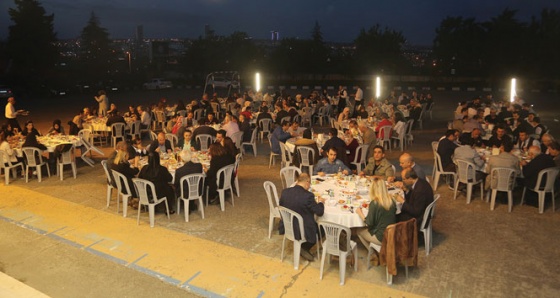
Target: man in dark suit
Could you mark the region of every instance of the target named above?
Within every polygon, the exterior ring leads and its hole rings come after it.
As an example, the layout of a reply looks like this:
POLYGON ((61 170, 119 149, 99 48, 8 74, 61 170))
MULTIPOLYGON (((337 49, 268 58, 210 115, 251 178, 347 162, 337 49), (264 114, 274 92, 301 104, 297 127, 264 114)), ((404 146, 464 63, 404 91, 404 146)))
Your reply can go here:
MULTIPOLYGON (((316 244, 316 236, 318 232, 318 227, 314 215, 322 216, 324 212, 324 203, 325 199, 319 198, 319 202, 316 204, 313 193, 307 191, 310 187, 311 183, 309 175, 306 173, 302 173, 297 179, 295 186, 285 189, 282 193, 279 202, 280 206, 287 208, 301 215, 303 220, 305 238, 307 242, 302 244, 301 255, 303 258, 309 261, 313 261, 315 259, 309 250, 316 244)), ((294 235, 296 239, 301 239, 298 223, 294 223, 294 235)))
MULTIPOLYGON (((541 154, 541 149, 538 145, 529 147, 528 155, 530 159, 530 162, 524 161, 526 160, 521 161, 523 176, 524 176, 523 183, 524 186, 530 189, 534 189, 536 185, 538 177, 539 172, 544 169, 548 168, 555 167, 555 164, 553 159, 550 155, 546 154, 541 154)), ((544 184, 540 185, 544 187, 544 184)))
POLYGON ((216 131, 213 127, 209 126, 202 125, 195 129, 192 134, 192 139, 196 140, 195 141, 195 148, 196 150, 200 150, 200 145, 197 139, 196 138, 198 135, 207 134, 212 136, 215 137, 217 132, 216 131))
MULTIPOLYGON (((179 198, 181 195, 181 190, 180 181, 182 177, 192 174, 202 174, 203 172, 202 164, 198 163, 193 163, 191 160, 191 153, 187 150, 182 150, 180 156, 184 163, 184 165, 176 169, 174 183, 176 197, 179 198)), ((189 201, 189 212, 195 211, 197 210, 197 206, 195 201, 189 201)), ((184 198, 187 199, 189 192, 188 184, 186 181, 183 186, 184 198)), ((203 188, 203 181, 201 178, 199 186, 199 193, 202 194, 203 188)))
POLYGON ((330 139, 326 141, 320 151, 322 155, 326 157, 327 153, 330 148, 344 148, 344 154, 346 150, 346 143, 342 139, 338 137, 338 130, 335 128, 331 128, 330 127, 329 132, 330 139))
POLYGON ((160 132, 157 137, 157 140, 155 140, 150 144, 149 149, 150 152, 156 152, 160 154, 168 153, 172 153, 172 146, 169 140, 166 139, 165 134, 166 133, 160 132))
POLYGON ((404 187, 406 191, 405 198, 398 196, 396 197, 397 202, 402 203, 401 213, 397 215, 397 222, 406 221, 414 217, 418 223, 417 227, 420 228, 425 210, 426 210, 427 206, 433 202, 433 191, 431 186, 425 179, 419 179, 417 173, 412 169, 405 169, 402 174, 404 187))

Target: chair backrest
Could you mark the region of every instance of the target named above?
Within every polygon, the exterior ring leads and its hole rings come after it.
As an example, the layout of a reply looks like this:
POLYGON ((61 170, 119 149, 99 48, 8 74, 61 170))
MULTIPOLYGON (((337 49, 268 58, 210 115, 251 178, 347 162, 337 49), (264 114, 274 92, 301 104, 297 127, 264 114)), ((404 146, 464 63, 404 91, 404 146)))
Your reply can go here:
POLYGON ((235 159, 234 165, 233 174, 232 172, 233 177, 237 177, 238 171, 239 166, 242 159, 242 154, 240 153, 239 152, 236 156, 236 161, 235 159))
POLYGON ((429 204, 425 210, 423 217, 423 219, 419 229, 421 230, 425 229, 429 225, 431 218, 433 215, 433 211, 435 207, 437 200, 440 198, 440 194, 436 194, 435 193, 433 202, 429 204))
POLYGON ((314 164, 315 156, 315 152, 313 148, 303 146, 299 146, 298 148, 298 152, 300 156, 302 166, 310 166, 314 164))
POLYGON ((295 115, 293 118, 293 122, 301 123, 301 116, 298 114, 299 115, 295 115))
MULTIPOLYGON (((457 164, 457 171, 459 182, 464 183, 475 182, 475 165, 472 163, 465 160, 463 160, 459 159, 455 161, 457 164)), ((438 161, 441 162, 441 159, 438 161)))
POLYGON ((380 133, 379 134, 381 138, 382 141, 390 140, 390 136, 391 134, 392 128, 390 125, 386 125, 386 126, 381 127, 380 133))
POLYGON ((516 170, 509 168, 502 168, 498 167, 492 169, 491 173, 491 177, 490 179, 491 183, 490 188, 500 191, 509 191, 513 190, 515 180, 516 176, 516 170))
POLYGON ((0 168, 5 168, 6 166, 11 167, 12 165, 12 164, 8 155, 6 151, 4 150, 0 150, 0 168))
POLYGON ((234 107, 235 109, 236 102, 230 102, 232 103, 228 103, 227 106, 227 110, 233 113, 234 107))
POLYGON ((196 136, 196 140, 200 145, 201 151, 207 151, 210 143, 211 143, 212 139, 212 136, 208 134, 201 134, 196 136))
POLYGON ((436 163, 437 171, 442 172, 444 172, 442 164, 441 158, 439 154, 439 152, 438 154, 436 150, 434 153, 435 160, 436 158, 436 163))
POLYGON ((210 103, 213 111, 216 115, 216 117, 219 109, 219 104, 216 102, 212 102, 210 103))
POLYGON ((132 193, 129 187, 128 181, 126 176, 118 171, 112 170, 112 174, 119 193, 126 195, 132 195, 132 193))
POLYGON ((145 205, 150 204, 149 200, 149 196, 150 196, 148 192, 151 191, 151 197, 155 200, 153 201, 157 200, 156 190, 155 189, 155 185, 151 182, 145 179, 137 178, 133 178, 132 180, 134 184, 137 193, 141 204, 145 205))
POLYGON ((259 127, 261 127, 262 131, 265 132, 270 132, 270 128, 271 126, 272 120, 268 118, 264 118, 259 120, 259 127))
POLYGON ((270 213, 274 214, 276 216, 280 216, 279 212, 278 211, 279 201, 278 196, 277 189, 274 183, 270 181, 265 181, 263 184, 267 197, 268 200, 270 213))
POLYGON ((431 144, 432 150, 434 154, 434 159, 435 157, 436 152, 437 154, 437 150, 439 143, 438 141, 435 141, 431 142, 431 144))
POLYGON ((367 159, 367 153, 369 146, 368 144, 361 144, 363 145, 359 145, 355 153, 354 159, 353 163, 366 163, 367 159))
POLYGON ((103 160, 102 159, 101 164, 104 170, 106 177, 106 182, 108 185, 112 185, 113 177, 109 171, 107 165, 107 160, 103 160))
POLYGON ((202 187, 201 187, 204 183, 204 174, 201 173, 197 174, 192 174, 181 177, 180 182, 180 193, 182 198, 186 199, 193 198, 197 198, 202 196, 202 187), (187 183, 188 189, 188 194, 185 195, 184 184, 187 183))
POLYGON ((300 236, 300 240, 304 242, 306 241, 305 236, 303 224, 303 220, 301 215, 285 207, 280 206, 278 207, 285 229, 285 233, 284 237, 288 238, 288 239, 293 241, 297 241, 296 236, 294 230, 296 223, 293 219, 297 220, 297 224, 299 231, 300 236))
POLYGON ((407 135, 411 135, 413 125, 414 121, 414 119, 410 119, 406 122, 406 126, 405 133, 407 135))
POLYGON ((63 164, 69 164, 73 162, 75 158, 74 155, 74 145, 69 143, 65 143, 67 144, 61 144, 56 146, 55 148, 55 152, 59 152, 60 154, 59 159, 60 157, 60 162, 63 164))
POLYGON ((157 110, 156 112, 155 110, 155 114, 157 121, 157 122, 161 123, 166 122, 166 117, 164 112, 162 111, 157 110))
POLYGON ((302 108, 302 110, 305 116, 306 115, 311 114, 312 108, 310 107, 306 107, 302 108))
POLYGON ((324 107, 320 107, 318 111, 318 116, 323 117, 325 116, 327 111, 326 108, 327 107, 322 106, 324 107))
POLYGON ((233 133, 231 136, 232 141, 234 142, 236 147, 239 149, 241 148, 241 145, 243 137, 243 131, 240 131, 233 133))
POLYGON ((280 170, 280 176, 283 188, 287 188, 292 186, 291 185, 296 181, 296 172, 298 176, 301 174, 301 169, 297 167, 293 166, 287 166, 289 167, 285 167, 280 170))
POLYGON ((141 122, 139 121, 135 121, 130 124, 130 135, 138 135, 140 134, 141 126, 141 122))
POLYGON ((256 141, 256 139, 258 131, 255 127, 255 129, 253 129, 250 141, 250 143, 255 143, 256 141))
POLYGON ((78 132, 78 136, 82 139, 83 139, 89 142, 90 144, 92 141, 92 131, 88 129, 83 129, 78 132))
POLYGON ((180 111, 176 111, 176 114, 181 116, 184 117, 186 116, 187 112, 186 110, 178 110, 180 111))
POLYGON ((218 187, 219 187, 222 181, 222 175, 223 177, 223 185, 221 189, 224 189, 231 188, 231 181, 235 165, 231 164, 224 167, 218 170, 217 175, 217 183, 218 187))
POLYGON ((114 123, 111 125, 111 129, 113 136, 114 137, 124 137, 125 129, 125 124, 123 123, 114 123))
POLYGON ((341 250, 340 247, 346 247, 347 249, 351 247, 350 242, 350 237, 351 233, 349 228, 335 223, 324 221, 318 221, 319 229, 325 231, 325 241, 323 244, 324 248, 328 253, 335 254, 339 254, 341 250), (346 230, 346 237, 341 240, 341 233, 346 230), (341 245, 339 241, 347 242, 341 245))
POLYGON ((549 168, 541 170, 538 175, 537 182, 534 191, 541 191, 550 192, 554 190, 554 187, 555 181, 560 171, 560 168, 556 167, 552 167, 554 168, 549 168), (546 181, 544 187, 541 187, 543 178, 546 174, 546 181))
POLYGON ((152 141, 157 140, 157 134, 154 132, 150 130, 150 140, 152 141))
POLYGON ((330 118, 330 122, 331 128, 335 128, 339 129, 336 127, 336 120, 334 118, 330 118))
POLYGON ((165 139, 170 141, 172 148, 173 151, 176 146, 177 146, 178 141, 178 137, 174 134, 170 133, 166 133, 165 136, 167 138, 165 139))
POLYGON ((202 114, 204 110, 202 108, 198 108, 200 109, 195 110, 193 116, 193 118, 197 120, 198 121, 202 118, 202 114))
POLYGON ((287 122, 291 122, 292 118, 291 120, 291 116, 287 116, 282 118, 280 123, 282 123, 286 121, 287 122))
POLYGON ((28 165, 33 167, 43 163, 41 152, 42 151, 37 148, 33 147, 23 147, 22 150, 23 153, 26 158, 27 164, 28 165))
POLYGON ((283 142, 279 142, 280 147, 282 156, 282 162, 285 164, 291 164, 292 162, 292 156, 289 150, 283 142))

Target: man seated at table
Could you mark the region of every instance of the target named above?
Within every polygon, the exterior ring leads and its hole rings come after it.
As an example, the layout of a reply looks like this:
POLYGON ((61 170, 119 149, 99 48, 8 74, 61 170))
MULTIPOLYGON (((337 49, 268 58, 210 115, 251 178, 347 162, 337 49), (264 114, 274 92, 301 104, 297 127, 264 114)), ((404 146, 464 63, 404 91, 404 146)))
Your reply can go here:
POLYGON ((479 148, 485 147, 484 141, 481 137, 481 130, 477 128, 474 128, 470 133, 466 132, 461 134, 459 141, 462 144, 473 144, 474 147, 481 147, 479 148))
POLYGON ((518 141, 514 144, 514 149, 518 149, 522 151, 527 152, 529 148, 529 147, 534 146, 540 147, 540 142, 534 138, 530 136, 529 135, 525 130, 520 130, 519 132, 518 141))
POLYGON ((380 121, 375 129, 375 134, 376 132, 377 137, 382 138, 384 137, 382 129, 386 126, 392 127, 392 123, 391 122, 388 118, 389 118, 387 113, 383 113, 382 112, 381 117, 382 120, 380 121))
POLYGON ((437 148, 437 152, 440 157, 442 166, 444 171, 452 172, 456 172, 456 167, 452 159, 454 152, 458 145, 455 143, 456 131, 454 130, 447 130, 445 137, 439 143, 437 148))
POLYGON ((221 129, 216 132, 216 136, 215 143, 217 143, 223 146, 224 146, 224 141, 227 135, 226 131, 222 129, 221 129))
MULTIPOLYGON (((180 181, 182 177, 192 174, 203 174, 203 168, 201 163, 193 163, 191 160, 192 156, 190 150, 183 150, 180 154, 181 159, 184 163, 184 165, 176 169, 175 174, 174 182, 175 194, 178 199, 181 195, 181 188, 180 181)), ((189 194, 188 182, 185 181, 183 188, 183 198, 187 199, 189 194)), ((197 206, 196 201, 192 200, 189 203, 189 213, 197 210, 197 206)), ((200 186, 199 193, 202 194, 203 182, 201 178, 199 188, 200 186)))
POLYGON ((288 129, 288 134, 289 132, 292 137, 297 137, 301 136, 300 132, 299 131, 299 123, 297 121, 293 121, 289 128, 288 129))
POLYGON ((344 163, 344 162, 337 158, 337 149, 334 147, 332 147, 327 150, 327 157, 322 158, 314 167, 314 175, 324 176, 326 174, 334 174, 340 172, 345 175, 348 175, 351 171, 344 163))
POLYGON ((201 147, 197 139, 195 138, 199 135, 209 135, 213 137, 215 137, 217 135, 217 131, 212 127, 203 125, 198 127, 193 131, 192 135, 192 139, 196 140, 195 141, 195 148, 196 150, 200 150, 201 147))
MULTIPOLYGON (((279 205, 295 212, 302 216, 304 228, 304 234, 306 241, 301 246, 301 256, 308 261, 313 261, 314 257, 309 250, 316 244, 318 229, 317 224, 315 220, 315 216, 322 216, 324 212, 324 198, 319 197, 318 202, 315 202, 314 194, 307 190, 311 187, 311 179, 307 173, 301 173, 297 179, 295 186, 287 188, 283 191, 279 200, 279 205)), ((294 235, 296 239, 301 239, 298 223, 294 223, 294 235)), ((283 234, 284 226, 283 224, 279 228, 281 234, 283 234)))
MULTIPOLYGON (((408 153, 403 153, 399 158, 399 162, 401 167, 403 171, 406 169, 413 169, 417 176, 421 179, 426 180, 426 175, 425 173, 420 166, 415 163, 413 156, 408 153)), ((401 178, 396 176, 393 180, 390 176, 387 181, 391 182, 395 180, 401 180, 401 178)), ((401 176, 402 178, 402 174, 401 172, 401 176)))
MULTIPOLYGON (((497 155, 490 156, 488 162, 487 173, 490 174, 493 168, 506 168, 515 169, 516 173, 520 173, 519 159, 511 153, 513 148, 513 144, 510 139, 505 139, 503 145, 499 148, 501 152, 497 155)), ((485 189, 490 189, 491 185, 495 185, 498 181, 490 181, 491 175, 487 175, 485 183, 485 189)))
POLYGON ((218 124, 218 122, 216 118, 214 117, 214 113, 212 112, 210 113, 208 113, 207 117, 204 122, 205 125, 213 125, 218 124))
POLYGON ((365 167, 363 171, 359 173, 362 177, 364 175, 386 180, 390 178, 390 176, 393 180, 395 176, 395 172, 391 163, 385 158, 385 154, 384 147, 378 145, 374 147, 373 153, 373 157, 369 158, 367 166, 365 167))
POLYGON ((108 111, 108 117, 106 122, 106 126, 110 127, 112 124, 117 123, 121 123, 126 124, 126 122, 124 118, 116 111, 113 112, 109 111, 108 111))
POLYGON ((335 128, 330 128, 329 131, 329 135, 330 139, 325 142, 323 147, 320 150, 323 156, 327 156, 327 150, 334 147, 337 148, 344 148, 346 147, 346 143, 342 139, 338 137, 338 130, 335 128))
POLYGON ((406 221, 412 218, 416 218, 417 228, 420 228, 420 224, 422 223, 424 213, 429 204, 433 202, 434 197, 431 185, 425 179, 420 179, 414 169, 404 169, 402 175, 402 186, 405 193, 405 198, 397 194, 396 201, 402 204, 401 213, 397 215, 397 221, 399 222, 406 221))
POLYGON ((493 135, 486 143, 488 147, 498 148, 501 147, 506 139, 511 142, 512 140, 510 136, 506 135, 506 127, 502 124, 498 124, 495 129, 495 133, 493 135))
POLYGON ((288 132, 288 130, 290 126, 290 122, 286 121, 283 121, 280 126, 277 126, 274 130, 271 137, 271 151, 277 154, 280 154, 281 152, 280 146, 280 142, 285 143, 289 138, 290 140, 291 136, 288 132))
POLYGON ((475 177, 477 181, 485 177, 484 171, 485 161, 474 148, 474 144, 472 138, 466 143, 462 143, 462 145, 455 148, 453 156, 453 160, 463 160, 474 164, 476 173, 476 177, 475 177))
POLYGON ((358 125, 358 129, 361 135, 362 140, 362 144, 367 145, 369 145, 366 157, 367 158, 371 157, 373 153, 373 149, 377 141, 376 135, 373 129, 369 128, 364 121, 361 121, 358 125))
MULTIPOLYGON (((526 188, 530 189, 534 189, 536 187, 539 171, 556 166, 553 159, 550 155, 546 154, 542 154, 540 146, 530 146, 528 152, 529 161, 523 160, 521 161, 523 176, 523 184, 526 188)), ((529 199, 532 195, 535 199, 534 192, 527 192, 532 194, 528 196, 529 199)), ((544 187, 546 181, 542 181, 540 187, 544 187)))
POLYGON ((226 115, 225 118, 224 123, 222 127, 222 129, 226 131, 226 135, 227 137, 231 137, 234 134, 240 131, 238 123, 235 120, 234 116, 228 115, 226 115))
POLYGON ((156 152, 160 154, 168 153, 172 153, 172 146, 170 141, 166 139, 165 134, 166 133, 161 132, 157 135, 157 139, 152 142, 149 147, 149 151, 152 152, 156 152))

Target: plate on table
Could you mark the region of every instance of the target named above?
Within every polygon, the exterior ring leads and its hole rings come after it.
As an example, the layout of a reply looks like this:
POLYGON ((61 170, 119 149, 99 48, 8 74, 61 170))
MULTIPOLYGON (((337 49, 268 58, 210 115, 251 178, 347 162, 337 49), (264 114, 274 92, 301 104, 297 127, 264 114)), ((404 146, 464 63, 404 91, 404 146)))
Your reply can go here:
POLYGON ((351 206, 344 204, 345 205, 341 205, 340 208, 341 210, 345 211, 349 211, 351 210, 351 206))

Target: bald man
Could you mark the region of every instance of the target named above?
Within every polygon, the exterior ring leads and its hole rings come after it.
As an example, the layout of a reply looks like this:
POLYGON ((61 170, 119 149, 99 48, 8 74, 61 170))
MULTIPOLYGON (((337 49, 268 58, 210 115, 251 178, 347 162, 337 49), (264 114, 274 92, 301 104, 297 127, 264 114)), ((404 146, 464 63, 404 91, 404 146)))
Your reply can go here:
POLYGON ((399 161, 400 165, 403 170, 406 169, 413 169, 420 180, 421 179, 426 180, 426 175, 425 173, 420 166, 415 163, 414 160, 413 156, 408 153, 405 153, 400 156, 399 161))

